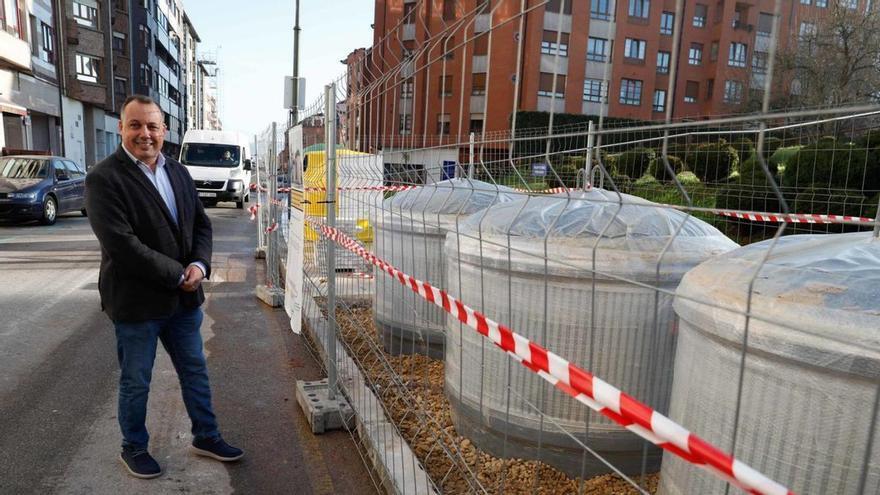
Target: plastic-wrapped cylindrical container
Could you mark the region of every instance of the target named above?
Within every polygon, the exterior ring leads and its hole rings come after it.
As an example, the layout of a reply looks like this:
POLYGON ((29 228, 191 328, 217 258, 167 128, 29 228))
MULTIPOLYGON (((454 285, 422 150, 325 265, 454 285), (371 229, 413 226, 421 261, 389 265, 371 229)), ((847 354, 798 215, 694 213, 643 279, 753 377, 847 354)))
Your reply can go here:
MULTIPOLYGON (((737 248, 736 244, 709 224, 681 212, 631 196, 595 189, 582 193, 525 199, 488 208, 483 219, 472 218, 463 224, 460 235, 446 237, 448 287, 466 303, 659 410, 665 411, 671 384, 676 325, 672 307, 672 294, 684 273, 709 257, 737 248)), ((588 414, 588 408, 550 385, 515 362, 476 333, 450 317, 447 322, 445 387, 457 429, 480 447, 498 456, 538 458, 574 476, 590 476, 610 472, 608 466, 579 446, 569 435, 576 437, 624 472, 639 473, 644 459, 648 471, 659 469, 660 451, 649 447, 643 460, 643 440, 597 413, 588 414)))
MULTIPOLYGON (((674 308, 680 319, 680 325, 670 417, 796 493, 849 495, 880 493, 880 425, 875 406, 880 392, 880 242, 868 233, 782 236, 763 264, 773 241, 756 243, 704 263, 687 274, 676 293, 674 308), (748 332, 748 348, 742 368, 749 285, 759 267, 753 286, 748 332), (738 386, 743 371, 742 394, 737 408, 738 386)), ((666 453, 661 473, 660 494, 723 493, 725 483, 666 453)))
MULTIPOLYGON (((375 248, 377 255, 406 273, 440 287, 445 287, 444 243, 447 232, 456 230, 459 219, 496 203, 513 201, 512 189, 475 180, 462 178, 443 181, 417 188, 400 192, 383 202, 381 216, 375 226, 376 237, 375 248)), ((385 349, 392 354, 426 354, 438 359, 443 359, 445 312, 387 276, 378 276, 376 280, 376 296, 374 302, 374 319, 385 349)))

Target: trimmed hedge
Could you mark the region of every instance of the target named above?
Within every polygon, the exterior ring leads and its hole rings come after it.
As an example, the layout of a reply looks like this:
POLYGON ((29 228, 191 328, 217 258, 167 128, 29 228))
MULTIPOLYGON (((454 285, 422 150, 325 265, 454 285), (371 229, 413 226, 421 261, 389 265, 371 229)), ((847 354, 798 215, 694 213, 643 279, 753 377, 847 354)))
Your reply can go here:
POLYGON ((655 158, 655 153, 653 149, 647 148, 635 148, 622 153, 617 157, 616 164, 616 174, 621 175, 625 175, 632 178, 638 179, 647 172, 652 162, 655 158))
POLYGON ((689 169, 695 173, 703 182, 717 182, 728 178, 735 169, 738 162, 737 151, 731 146, 722 140, 716 143, 709 143, 696 146, 689 154, 685 161, 689 169))
MULTIPOLYGON (((669 173, 661 156, 658 156, 652 160, 648 168, 647 173, 652 176, 661 181, 671 181, 674 176, 669 173)), ((674 155, 670 155, 666 157, 670 166, 673 170, 675 175, 685 171, 684 163, 682 159, 674 155)))
POLYGON ((819 142, 801 149, 789 161, 783 175, 783 185, 793 188, 818 187, 867 191, 880 191, 880 148, 866 148, 855 143, 844 144, 828 139, 824 139, 819 142))
MULTIPOLYGON (((749 159, 739 165, 739 183, 749 185, 769 185, 769 181, 766 174, 760 164, 756 155, 752 155, 749 159)), ((769 170, 778 184, 778 164, 771 161, 766 161, 769 170)))

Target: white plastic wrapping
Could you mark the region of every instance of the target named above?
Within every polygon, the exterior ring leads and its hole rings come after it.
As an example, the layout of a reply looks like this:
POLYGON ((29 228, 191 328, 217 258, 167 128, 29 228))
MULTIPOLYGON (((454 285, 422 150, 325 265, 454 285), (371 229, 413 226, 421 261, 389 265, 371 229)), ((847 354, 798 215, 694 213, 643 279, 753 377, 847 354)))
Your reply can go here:
MULTIPOLYGON (((452 179, 400 192, 383 202, 380 219, 376 223, 376 254, 404 272, 442 288, 446 286, 443 247, 447 231, 455 230, 460 218, 485 208, 494 203, 512 201, 515 197, 508 188, 470 179, 452 179)), ((423 300, 406 287, 386 276, 376 278, 376 295, 374 309, 375 320, 386 349, 392 353, 427 353, 438 359, 443 358, 443 338, 446 316, 443 310, 423 300)))
MULTIPOLYGON (((798 493, 857 494, 866 456, 869 464, 864 493, 880 493, 880 423, 871 415, 880 386, 880 242, 868 232, 846 234, 782 236, 755 280, 749 325, 749 341, 735 454, 738 458, 798 493), (875 428, 873 445, 867 445, 870 428, 875 428)), ((704 263, 687 274, 677 292, 674 307, 681 320, 670 416, 718 446, 732 446, 749 282, 761 264, 772 242, 765 240, 704 263), (720 303, 733 311, 717 308, 720 303)), ((664 458, 660 494, 716 493, 723 490, 723 483, 667 454, 664 458)))
MULTIPOLYGON (((464 222, 459 237, 450 232, 446 240, 447 270, 450 291, 472 306, 661 411, 666 410, 671 381, 676 326, 671 295, 657 292, 653 286, 672 292, 686 271, 711 256, 734 249, 737 245, 713 227, 684 213, 629 196, 596 189, 581 194, 531 198, 494 206, 464 222)), ((471 330, 461 330, 457 321, 449 318, 446 349, 446 391, 452 405, 457 427, 479 446, 497 454, 540 458, 575 476, 581 476, 581 449, 553 424, 559 424, 626 472, 641 470, 643 441, 596 413, 587 418, 588 408, 548 386, 540 377, 515 365, 510 374, 510 405, 508 417, 507 371, 510 359, 471 330), (542 421, 535 407, 541 407, 547 417, 542 421)), ((585 474, 594 475, 610 470, 588 453, 585 474)), ((651 448, 647 466, 656 470, 660 452, 651 448)))

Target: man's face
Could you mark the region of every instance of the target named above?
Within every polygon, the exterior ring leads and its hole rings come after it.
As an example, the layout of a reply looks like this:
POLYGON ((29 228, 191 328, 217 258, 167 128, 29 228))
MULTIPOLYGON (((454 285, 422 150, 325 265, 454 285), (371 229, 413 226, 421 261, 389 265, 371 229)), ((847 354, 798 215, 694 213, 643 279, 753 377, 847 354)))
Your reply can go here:
POLYGON ((122 119, 119 124, 121 136, 126 149, 139 160, 150 165, 154 164, 162 148, 166 129, 163 114, 160 108, 155 105, 142 103, 134 101, 124 108, 122 119))

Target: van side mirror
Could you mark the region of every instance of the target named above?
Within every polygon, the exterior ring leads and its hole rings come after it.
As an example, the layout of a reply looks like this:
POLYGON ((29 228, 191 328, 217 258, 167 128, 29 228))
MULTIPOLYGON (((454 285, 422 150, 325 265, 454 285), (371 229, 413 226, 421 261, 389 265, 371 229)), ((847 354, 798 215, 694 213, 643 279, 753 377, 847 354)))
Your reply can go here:
POLYGON ((251 171, 252 169, 252 163, 250 159, 245 159, 244 161, 243 170, 247 171, 251 171))

